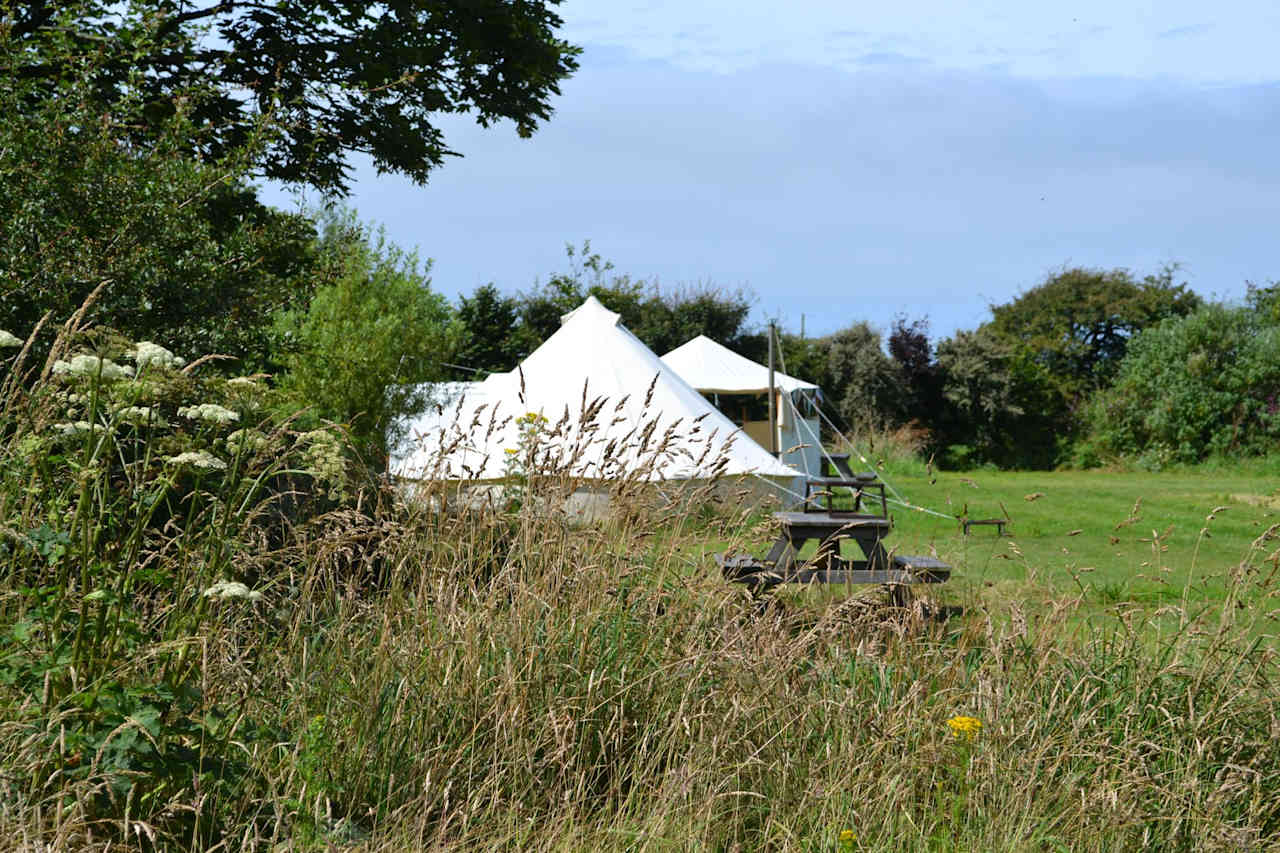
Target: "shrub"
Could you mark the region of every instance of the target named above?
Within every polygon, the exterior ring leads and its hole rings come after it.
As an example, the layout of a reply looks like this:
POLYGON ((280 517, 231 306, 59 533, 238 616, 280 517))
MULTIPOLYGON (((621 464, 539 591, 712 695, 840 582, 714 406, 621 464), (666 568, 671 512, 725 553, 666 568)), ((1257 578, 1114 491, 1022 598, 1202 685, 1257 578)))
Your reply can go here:
POLYGON ((1171 319, 1138 335, 1131 343, 1114 385, 1094 398, 1089 409, 1089 454, 1096 459, 1123 456, 1135 459, 1144 467, 1157 469, 1172 463, 1194 463, 1211 456, 1241 456, 1267 453, 1280 435, 1280 327, 1250 309, 1211 305, 1186 318, 1171 319))
POLYGON ((318 287, 308 307, 280 314, 275 328, 284 344, 286 370, 279 383, 300 406, 306 406, 322 418, 347 424, 358 449, 372 468, 383 470, 389 446, 395 446, 408 419, 424 410, 430 399, 428 382, 443 378, 461 333, 446 299, 430 289, 429 264, 424 271, 415 255, 390 243, 381 231, 374 233, 347 211, 331 217, 326 223, 324 244, 327 255, 337 267, 333 282, 318 287))

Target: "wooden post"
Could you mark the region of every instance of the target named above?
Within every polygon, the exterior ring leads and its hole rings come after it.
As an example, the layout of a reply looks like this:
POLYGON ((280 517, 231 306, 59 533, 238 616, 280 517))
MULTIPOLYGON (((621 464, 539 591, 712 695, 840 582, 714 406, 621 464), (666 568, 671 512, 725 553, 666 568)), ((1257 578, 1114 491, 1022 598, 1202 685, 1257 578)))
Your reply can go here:
POLYGON ((772 320, 769 325, 768 360, 769 381, 768 398, 768 413, 770 438, 769 451, 777 458, 779 451, 777 437, 777 422, 775 376, 775 327, 772 320))

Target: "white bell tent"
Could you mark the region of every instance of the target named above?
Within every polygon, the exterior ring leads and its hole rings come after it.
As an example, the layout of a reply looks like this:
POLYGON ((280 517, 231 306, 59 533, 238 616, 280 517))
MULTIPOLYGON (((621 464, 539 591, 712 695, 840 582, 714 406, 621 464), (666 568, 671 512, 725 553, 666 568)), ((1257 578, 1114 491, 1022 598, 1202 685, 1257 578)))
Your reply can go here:
POLYGON ((448 383, 436 388, 447 398, 408 425, 410 438, 392 455, 391 473, 406 479, 501 481, 536 445, 540 454, 552 453, 572 475, 599 481, 634 475, 652 481, 699 479, 720 475, 765 477, 778 486, 789 487, 801 473, 774 458, 720 412, 619 322, 618 316, 592 297, 562 318, 562 326, 512 372, 492 375, 478 383, 448 383))
MULTIPOLYGON (((764 396, 766 400, 769 390, 769 368, 734 352, 708 337, 699 335, 662 357, 662 361, 703 394, 716 395, 764 396)), ((819 474, 822 455, 818 415, 816 405, 820 392, 819 386, 774 370, 774 386, 776 393, 777 446, 782 461, 809 475, 819 474)), ((742 429, 765 449, 770 445, 768 420, 753 420, 744 412, 742 429)))

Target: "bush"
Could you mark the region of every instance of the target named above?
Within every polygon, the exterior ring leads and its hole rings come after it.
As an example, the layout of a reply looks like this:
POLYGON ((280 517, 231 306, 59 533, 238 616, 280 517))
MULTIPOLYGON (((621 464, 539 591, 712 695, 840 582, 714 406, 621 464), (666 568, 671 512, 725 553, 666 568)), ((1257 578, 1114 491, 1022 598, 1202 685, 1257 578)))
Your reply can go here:
POLYGON ((372 469, 383 471, 389 448, 397 443, 408 419, 424 410, 430 399, 427 383, 444 378, 461 335, 447 300, 430 289, 429 264, 423 270, 416 256, 388 242, 384 233, 359 224, 351 212, 339 212, 326 221, 323 252, 336 267, 332 283, 320 285, 307 308, 286 312, 277 317, 276 330, 284 345, 285 372, 279 384, 299 405, 308 407, 318 417, 346 424, 358 449, 372 469))
POLYGON ((904 397, 901 370, 883 351, 880 333, 863 321, 813 342, 813 347, 822 356, 824 372, 818 381, 827 397, 833 401, 838 415, 851 430, 874 429, 895 426, 902 422, 904 397))
POLYGON ((938 345, 937 364, 941 379, 945 404, 934 431, 938 461, 946 468, 962 468, 991 463, 1006 468, 1050 468, 1056 464, 1069 431, 1068 416, 1063 400, 1054 390, 1045 368, 1011 345, 982 330, 975 332, 960 332, 938 345))
POLYGON ((1085 452, 1094 460, 1125 456, 1136 460, 1143 468, 1158 469, 1172 463, 1194 463, 1211 456, 1247 456, 1270 452, 1280 434, 1280 328, 1252 309, 1211 305, 1186 318, 1171 319, 1138 335, 1131 343, 1114 385, 1094 398, 1088 411, 1089 439, 1085 452))

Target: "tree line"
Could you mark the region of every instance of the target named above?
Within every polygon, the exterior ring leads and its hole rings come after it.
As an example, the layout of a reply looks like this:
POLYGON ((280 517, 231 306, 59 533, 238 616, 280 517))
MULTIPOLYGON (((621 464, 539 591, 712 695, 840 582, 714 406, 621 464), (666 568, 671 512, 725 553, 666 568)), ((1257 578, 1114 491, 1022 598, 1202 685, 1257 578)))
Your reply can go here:
MULTIPOLYGON (((778 336, 780 361, 790 373, 821 385, 828 409, 842 428, 852 430, 909 428, 922 437, 926 452, 942 467, 1042 468, 1133 463, 1147 468, 1269 453, 1280 431, 1280 285, 1249 286, 1245 304, 1208 303, 1177 278, 1172 264, 1140 278, 1125 269, 1062 268, 1006 303, 991 305, 988 321, 940 340, 930 338, 927 318, 898 317, 885 333, 860 320, 830 335, 808 338, 783 329, 778 336)), ((556 329, 560 315, 594 294, 655 352, 664 353, 701 333, 758 362, 767 359, 767 335, 761 324, 751 322, 751 294, 709 286, 668 290, 617 273, 587 246, 570 251, 570 270, 528 290, 505 295, 489 284, 458 300, 458 319, 465 330, 458 360, 484 371, 507 371, 556 329)))

